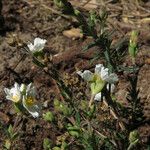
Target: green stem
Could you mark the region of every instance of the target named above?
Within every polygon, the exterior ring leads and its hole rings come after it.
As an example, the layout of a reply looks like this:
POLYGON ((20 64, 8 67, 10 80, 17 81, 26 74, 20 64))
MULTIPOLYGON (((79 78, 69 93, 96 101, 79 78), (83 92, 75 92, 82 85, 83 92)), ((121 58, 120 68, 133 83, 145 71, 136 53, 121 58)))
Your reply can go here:
POLYGON ((129 148, 128 146, 127 150, 132 150, 133 147, 138 143, 139 139, 135 140, 134 142, 130 143, 129 148))
POLYGON ((89 102, 89 107, 90 109, 94 100, 95 94, 92 94, 89 102))

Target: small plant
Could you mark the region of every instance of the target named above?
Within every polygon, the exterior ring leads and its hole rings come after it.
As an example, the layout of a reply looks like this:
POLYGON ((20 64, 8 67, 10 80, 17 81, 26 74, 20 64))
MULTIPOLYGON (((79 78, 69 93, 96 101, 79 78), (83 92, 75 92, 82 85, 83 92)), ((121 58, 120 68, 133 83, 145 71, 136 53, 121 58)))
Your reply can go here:
POLYGON ((130 132, 129 137, 129 142, 130 144, 127 150, 130 150, 134 148, 132 147, 135 147, 139 141, 139 135, 137 130, 133 130, 135 131, 130 132))
POLYGON ((43 118, 45 121, 52 122, 54 121, 54 116, 52 112, 49 111, 47 112, 44 114, 43 113, 43 118))
MULTIPOLYGON (((107 28, 107 14, 105 10, 101 12, 90 12, 88 18, 84 17, 80 11, 76 9, 66 0, 54 0, 55 4, 61 9, 63 13, 70 15, 76 18, 82 31, 85 36, 92 36, 93 41, 82 49, 85 53, 90 47, 98 46, 100 51, 98 53, 91 61, 92 63, 98 59, 102 59, 104 63, 102 64, 96 64, 94 72, 90 70, 76 71, 75 73, 79 82, 87 82, 83 95, 77 98, 78 93, 74 92, 64 80, 61 74, 53 62, 53 56, 45 54, 44 49, 47 40, 39 38, 35 38, 33 44, 31 43, 27 44, 26 50, 32 58, 34 64, 42 69, 45 74, 49 75, 56 84, 60 93, 53 100, 52 107, 53 109, 48 111, 42 115, 44 121, 53 127, 55 127, 61 134, 56 136, 56 141, 53 143, 50 138, 44 137, 43 142, 43 149, 48 150, 65 150, 69 149, 86 150, 93 150, 106 149, 110 150, 125 149, 130 150, 137 147, 140 142, 138 130, 139 125, 144 121, 144 116, 142 112, 143 108, 139 96, 139 90, 137 89, 138 73, 140 68, 136 63, 136 55, 138 51, 137 46, 138 33, 136 31, 132 31, 129 43, 128 51, 132 61, 131 66, 124 67, 122 64, 124 57, 127 53, 123 53, 123 47, 126 43, 126 40, 119 41, 116 45, 112 45, 112 32, 109 32, 107 28), (129 105, 124 107, 115 96, 114 91, 115 87, 119 81, 119 73, 126 71, 128 74, 128 80, 130 85, 126 99, 129 105)), ((15 83, 11 89, 5 88, 4 90, 6 94, 6 99, 10 100, 13 102, 17 112, 27 116, 27 113, 31 114, 35 119, 41 116, 41 103, 36 101, 36 93, 35 88, 31 82, 29 85, 15 83)), ((10 125, 8 129, 9 140, 6 140, 4 147, 10 149, 12 141, 16 138, 17 134, 10 125)))
POLYGON ((51 150, 51 141, 47 138, 45 138, 43 142, 43 146, 44 150, 51 150))
POLYGON ((19 133, 14 131, 14 129, 12 125, 10 124, 8 128, 5 130, 7 138, 5 141, 4 146, 3 144, 4 149, 9 150, 11 149, 12 145, 15 141, 15 139, 16 141, 19 135, 19 133))
POLYGON ((99 65, 96 65, 95 69, 95 73, 94 74, 88 70, 85 70, 83 73, 80 71, 77 72, 84 80, 89 82, 90 84, 91 92, 92 96, 90 102, 89 101, 89 106, 91 106, 91 105, 93 101, 93 100, 97 94, 99 94, 107 83, 113 84, 114 83, 118 81, 118 79, 117 75, 113 73, 109 74, 109 72, 108 68, 103 68, 105 67, 101 64, 97 64, 99 65))

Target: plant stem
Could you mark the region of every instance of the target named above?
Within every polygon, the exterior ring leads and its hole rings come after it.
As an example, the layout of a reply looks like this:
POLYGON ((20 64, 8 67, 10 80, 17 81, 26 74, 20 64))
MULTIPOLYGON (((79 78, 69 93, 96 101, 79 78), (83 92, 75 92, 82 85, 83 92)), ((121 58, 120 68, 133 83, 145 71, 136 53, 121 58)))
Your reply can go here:
POLYGON ((16 132, 16 129, 19 124, 21 120, 21 115, 19 114, 17 114, 17 118, 16 116, 15 121, 13 127, 13 131, 16 132))
POLYGON ((94 100, 95 94, 92 94, 89 102, 89 108, 91 108, 91 106, 94 100))
POLYGON ((113 101, 108 90, 105 88, 104 87, 103 91, 105 98, 104 103, 106 106, 110 106, 110 112, 115 119, 119 120, 119 125, 122 130, 125 130, 125 125, 124 127, 123 121, 122 123, 119 119, 119 115, 118 110, 116 105, 113 101))
POLYGON ((128 146, 127 150, 132 150, 135 145, 139 142, 139 139, 135 140, 134 142, 130 143, 129 148, 128 146))

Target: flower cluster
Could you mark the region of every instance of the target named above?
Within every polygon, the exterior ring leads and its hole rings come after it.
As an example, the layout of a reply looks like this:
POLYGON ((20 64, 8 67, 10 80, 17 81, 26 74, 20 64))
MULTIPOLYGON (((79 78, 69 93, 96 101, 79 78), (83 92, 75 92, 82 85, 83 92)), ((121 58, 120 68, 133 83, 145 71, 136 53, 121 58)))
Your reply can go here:
POLYGON ((35 99, 36 93, 35 87, 34 87, 32 83, 26 86, 25 84, 18 85, 20 84, 16 83, 15 82, 14 87, 10 88, 12 89, 4 88, 4 90, 6 94, 6 99, 13 101, 16 104, 21 104, 21 106, 23 106, 34 118, 39 117, 40 111, 40 107, 37 103, 35 99))
POLYGON ((96 100, 100 99, 101 95, 101 91, 107 83, 111 84, 111 88, 112 86, 114 90, 114 83, 118 81, 118 78, 116 74, 114 73, 109 73, 109 72, 108 68, 106 68, 102 65, 104 64, 99 64, 95 66, 95 71, 94 73, 90 72, 92 71, 86 70, 83 72, 79 71, 77 72, 82 78, 90 83, 91 91, 94 96, 95 94, 95 100, 96 100))

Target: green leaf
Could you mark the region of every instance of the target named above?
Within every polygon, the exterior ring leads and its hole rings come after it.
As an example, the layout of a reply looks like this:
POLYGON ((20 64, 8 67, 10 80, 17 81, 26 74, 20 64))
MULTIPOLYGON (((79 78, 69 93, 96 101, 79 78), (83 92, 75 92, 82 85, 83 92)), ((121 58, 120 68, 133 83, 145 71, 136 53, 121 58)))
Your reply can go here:
POLYGON ((54 120, 54 116, 52 112, 49 111, 44 114, 43 115, 44 120, 48 121, 49 122, 53 122, 54 120))
POLYGON ((11 139, 13 136, 13 128, 11 124, 10 124, 8 128, 8 132, 11 139))
POLYGON ((12 136, 12 140, 15 140, 19 135, 16 131, 12 136))
POLYGON ((52 150, 61 150, 61 148, 56 146, 57 147, 52 148, 52 150))
POLYGON ((75 117, 77 125, 79 126, 81 122, 81 118, 79 112, 76 112, 75 117))
POLYGON ((80 128, 76 126, 69 126, 67 129, 70 135, 71 135, 78 138, 80 135, 80 128))
POLYGON ((54 99, 54 106, 59 106, 60 105, 60 101, 58 99, 54 99))
POLYGON ((97 43, 93 42, 87 45, 88 46, 83 47, 83 51, 86 51, 91 48, 97 45, 97 43))
POLYGON ((61 150, 68 150, 67 147, 68 149, 68 144, 67 143, 63 141, 61 145, 61 150))
POLYGON ((35 57, 33 57, 33 63, 42 68, 46 66, 35 57))
POLYGON ((11 144, 10 140, 7 139, 5 142, 4 147, 8 150, 11 148, 11 144))
POLYGON ((51 142, 48 138, 44 138, 43 142, 43 146, 44 150, 50 150, 51 148, 51 142))
POLYGON ((131 143, 135 142, 138 138, 139 140, 139 134, 137 130, 133 130, 135 131, 130 132, 129 137, 129 142, 131 143))

